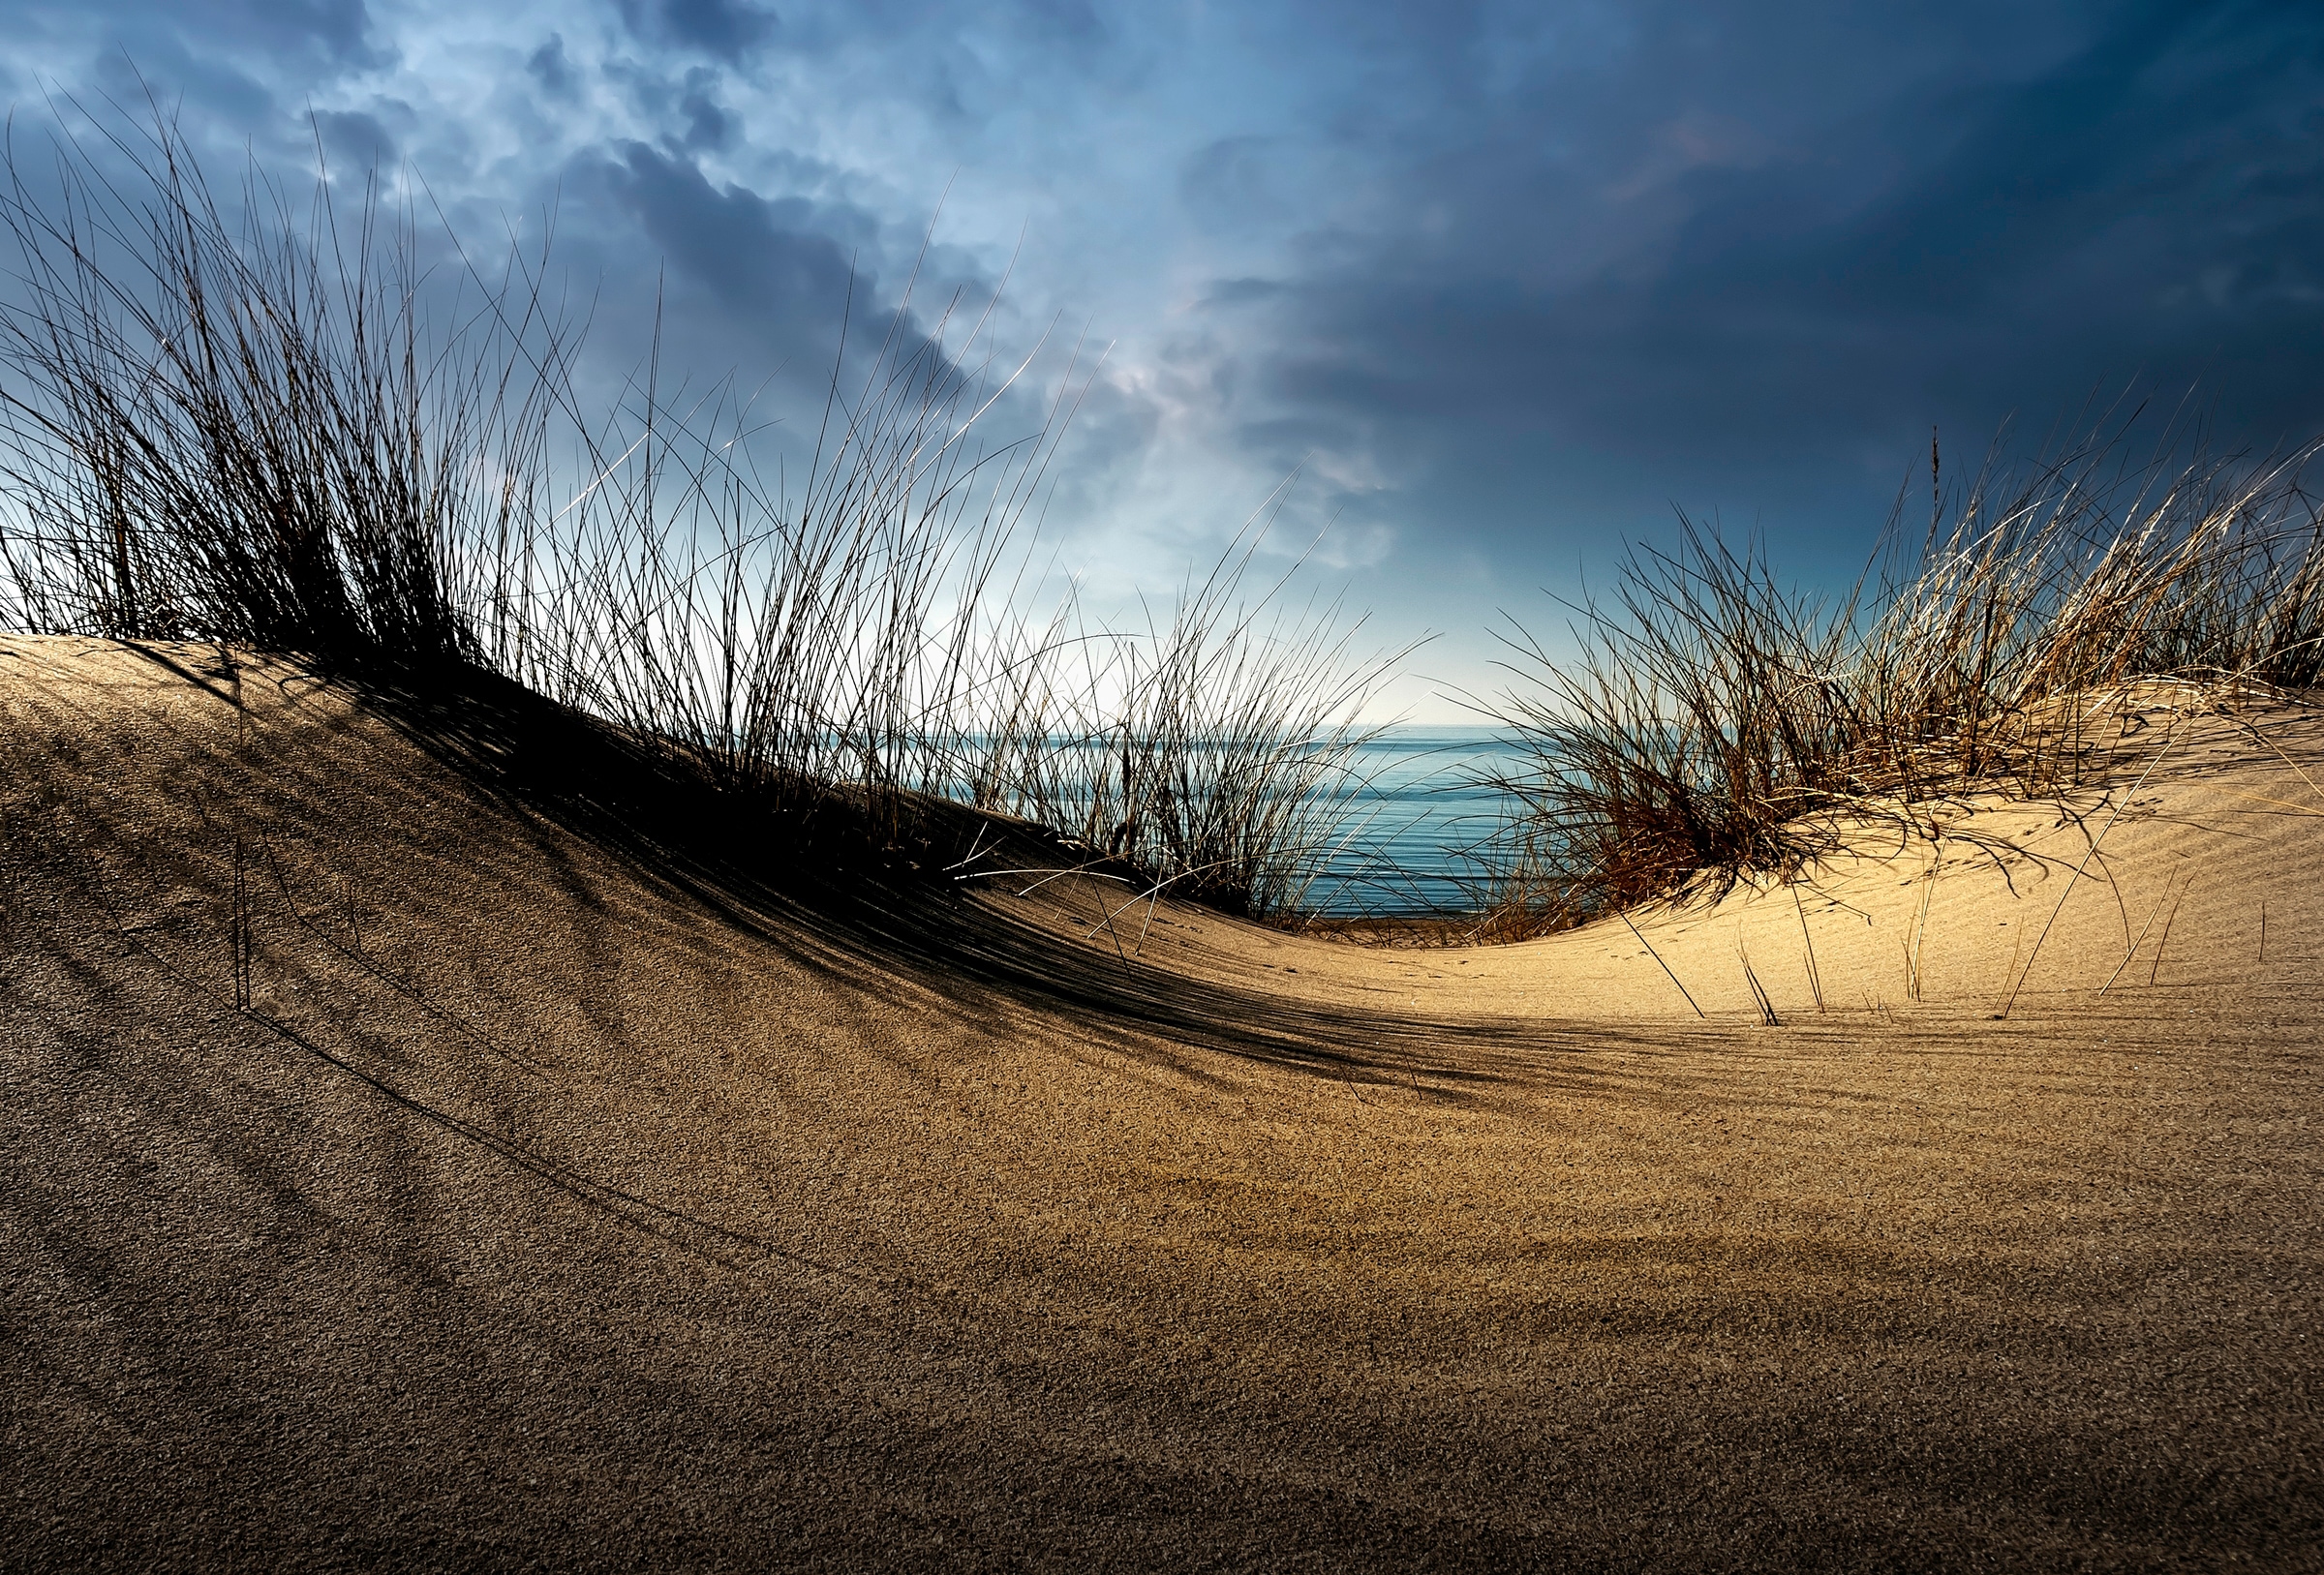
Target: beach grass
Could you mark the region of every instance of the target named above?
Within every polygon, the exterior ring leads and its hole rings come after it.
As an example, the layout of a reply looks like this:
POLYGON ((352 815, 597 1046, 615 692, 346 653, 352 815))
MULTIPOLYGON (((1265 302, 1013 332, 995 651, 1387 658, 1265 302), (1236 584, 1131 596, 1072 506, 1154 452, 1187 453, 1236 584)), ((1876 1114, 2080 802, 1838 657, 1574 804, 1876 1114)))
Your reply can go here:
POLYGON ((222 203, 174 120, 156 106, 143 120, 99 115, 36 154, 12 140, 0 200, 22 288, 0 313, 0 614, 13 628, 133 640, 190 639, 418 677, 448 667, 485 668, 606 721, 792 823, 893 843, 911 796, 932 793, 1032 819, 1160 891, 1259 918, 1292 913, 1336 837, 1364 729, 1354 718, 1396 658, 1359 652, 1336 607, 1290 608, 1286 575, 1257 583, 1265 513, 1169 603, 1125 625, 1089 617, 1073 592, 1038 598, 1033 526, 1059 441, 1093 373, 1077 349, 1044 394, 1028 392, 1033 355, 1004 360, 994 348, 992 305, 969 315, 959 295, 924 311, 909 285, 870 342, 835 364, 804 470, 765 462, 766 415, 730 381, 693 392, 664 389, 653 357, 594 409, 576 372, 589 316, 552 293, 546 248, 479 265, 447 235, 423 237, 458 263, 430 268, 417 217, 374 173, 345 210, 321 168, 303 198, 254 167, 222 203))
MULTIPOLYGON (((254 167, 222 203, 174 122, 159 109, 8 149, 0 212, 16 251, 17 297, 0 311, 0 618, 15 628, 295 652, 343 668, 483 668, 596 717, 798 827, 896 844, 913 797, 933 794, 1038 822, 1079 862, 1115 865, 1147 901, 1165 893, 1253 918, 1301 920, 1316 872, 1346 841, 1368 701, 1404 652, 1366 653, 1336 604, 1290 605, 1290 574, 1260 569, 1274 500, 1173 598, 1127 623, 1091 617, 1071 589, 1042 599, 1035 526, 1063 438, 1095 372, 1078 347, 1036 391, 1035 359, 997 352, 992 303, 900 301, 833 369, 803 467, 768 459, 765 415, 735 381, 670 391, 652 356, 596 408, 577 369, 590 315, 554 290, 546 247, 483 263, 422 226, 375 173, 344 206, 322 170, 302 198, 254 167)), ((2314 445, 2265 461, 2205 456, 2129 463, 2120 429, 2039 464, 1988 469, 1948 495, 1932 451, 1929 527, 1915 543, 1893 517, 1881 554, 1848 592, 1822 598, 1781 582, 1759 549, 1685 519, 1669 548, 1635 550, 1609 597, 1573 605, 1571 654, 1513 622, 1504 632, 1516 681, 1487 707, 1530 757, 1491 781, 1512 806, 1457 939, 1513 940, 1762 871, 1789 878, 1868 817, 1917 826, 1931 805, 1979 791, 2041 797, 2102 781, 2148 746, 2127 698, 2141 681, 2305 688, 2324 670, 2324 523, 2303 481, 2314 445)))
POLYGON ((1525 767, 1494 778, 1515 806, 1505 833, 1484 851, 1481 933, 1513 938, 1565 927, 1611 910, 1684 894, 1715 895, 1748 873, 1791 877, 1870 820, 1936 834, 1933 806, 1979 792, 2036 798, 2099 784, 2154 753, 2142 710, 2160 682, 2178 697, 2308 689, 2324 666, 2324 515, 2304 482, 2319 444, 2262 460, 2203 455, 2125 464, 2120 432, 2022 469, 1990 469, 1956 498, 1933 488, 1929 530, 1913 547, 1892 517, 1882 553, 1846 594, 1823 599, 1780 582, 1761 552, 1683 518, 1674 546, 1629 556, 1611 596, 1571 605, 1572 656, 1514 622, 1505 633, 1515 681, 1487 710, 1527 750, 1525 767))

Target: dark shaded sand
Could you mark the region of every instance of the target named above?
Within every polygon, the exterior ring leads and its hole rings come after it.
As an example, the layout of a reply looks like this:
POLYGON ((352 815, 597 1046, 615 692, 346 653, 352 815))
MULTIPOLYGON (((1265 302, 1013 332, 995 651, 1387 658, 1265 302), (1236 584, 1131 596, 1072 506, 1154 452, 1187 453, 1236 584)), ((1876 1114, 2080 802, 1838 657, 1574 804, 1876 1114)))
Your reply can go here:
POLYGON ((938 811, 879 869, 777 842, 508 691, 440 706, 195 648, 0 639, 0 1558, 10 1568, 308 1566, 2318 1568, 2324 1534, 2317 991, 2324 975, 2324 726, 2284 705, 2150 717, 2170 745, 2134 796, 1958 816, 1939 842, 1866 834, 1810 889, 1745 892, 1641 926, 1707 1019, 1620 924, 1489 952, 1375 951, 1291 937, 1168 906, 1103 921, 1106 881, 945 878, 958 857, 1047 868, 1060 856, 1023 829, 938 811), (1783 1024, 1760 1025, 1740 971, 1747 954, 1783 1024), (2006 1021, 1994 1014, 2028 954, 2034 965, 2006 1021))

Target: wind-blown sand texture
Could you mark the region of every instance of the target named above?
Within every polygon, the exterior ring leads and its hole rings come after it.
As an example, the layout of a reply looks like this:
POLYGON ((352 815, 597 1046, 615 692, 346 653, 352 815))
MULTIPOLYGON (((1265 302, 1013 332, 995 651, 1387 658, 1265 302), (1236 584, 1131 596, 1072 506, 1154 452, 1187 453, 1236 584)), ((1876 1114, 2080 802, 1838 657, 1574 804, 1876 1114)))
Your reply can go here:
POLYGON ((199 1566, 2315 1568, 2324 1535, 2317 994, 2324 963, 2324 719, 2285 702, 2150 716, 2161 756, 2066 806, 1991 804, 1779 885, 1622 924, 1490 951, 1367 951, 1163 905, 1104 919, 1112 882, 951 874, 1066 861, 1029 830, 951 811, 880 868, 820 863, 511 689, 435 700, 199 648, 0 639, 0 1266, 6 1349, 0 1537, 10 1568, 199 1566), (1781 1022, 1761 1023, 1743 956, 1781 1022))

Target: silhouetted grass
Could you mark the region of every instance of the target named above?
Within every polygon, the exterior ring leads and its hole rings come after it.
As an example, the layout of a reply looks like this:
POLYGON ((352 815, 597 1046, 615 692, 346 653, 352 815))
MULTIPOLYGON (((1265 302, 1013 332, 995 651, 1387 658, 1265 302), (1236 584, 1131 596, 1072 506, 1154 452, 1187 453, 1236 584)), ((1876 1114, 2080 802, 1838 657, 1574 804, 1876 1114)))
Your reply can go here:
POLYGON ((1353 659, 1335 609, 1274 613, 1283 586, 1243 595, 1257 539, 1246 535, 1164 616, 1123 630, 1092 625, 1072 600, 1038 610, 1028 592, 1029 525, 1083 379, 1078 351, 1031 431, 1007 443, 983 439, 995 409, 1016 409, 1030 361, 999 362, 986 315, 963 320, 958 296, 924 322, 907 290, 869 353, 840 357, 805 470, 761 469, 762 418, 728 381, 698 395, 666 395, 651 359, 603 411, 584 408, 573 370, 584 323, 551 303, 544 257, 511 251, 492 276, 467 262, 431 277, 413 212, 388 205, 376 175, 345 217, 322 174, 303 205, 253 168, 233 204, 217 202, 176 124, 157 109, 143 125, 96 117, 84 141, 59 135, 38 165, 12 140, 0 208, 19 258, 16 297, 0 309, 0 551, 10 624, 127 639, 198 639, 414 673, 440 663, 485 668, 607 721, 798 829, 822 823, 891 840, 913 795, 937 794, 1033 818, 1165 891, 1263 917, 1293 910, 1334 836, 1361 731, 1350 720, 1390 663, 1353 659))
POLYGON ((251 172, 233 222, 221 211, 175 126, 158 114, 145 130, 99 122, 97 147, 131 184, 73 138, 54 138, 44 173, 10 139, 0 215, 16 245, 16 296, 0 315, 0 460, 13 514, 0 537, 18 623, 129 638, 191 637, 335 657, 388 651, 409 661, 480 658, 474 605, 494 565, 479 550, 506 540, 539 510, 546 482, 543 446, 563 335, 522 292, 450 299, 433 326, 419 307, 423 279, 410 215, 389 213, 372 186, 346 231, 322 180, 303 219, 283 190, 251 172))

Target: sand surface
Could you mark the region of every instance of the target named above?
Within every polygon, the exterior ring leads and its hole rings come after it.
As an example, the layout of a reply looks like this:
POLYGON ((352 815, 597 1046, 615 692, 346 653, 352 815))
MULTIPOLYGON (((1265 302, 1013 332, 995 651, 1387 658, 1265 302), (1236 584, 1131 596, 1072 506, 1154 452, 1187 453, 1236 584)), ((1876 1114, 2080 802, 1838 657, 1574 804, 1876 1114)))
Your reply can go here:
POLYGON ((2324 1566, 2324 1124, 2317 1031, 2324 951, 2324 715, 2256 695, 2204 714, 2160 690, 2116 786, 2059 804, 1958 806, 1928 835, 1868 829, 1809 880, 1504 949, 1380 950, 1281 934, 1181 907, 1127 908, 1107 881, 983 874, 1070 862, 1021 826, 943 814, 866 869, 788 845, 507 690, 425 698, 209 650, 9 637, 0 642, 0 1555, 7 1567, 2281 1568, 2324 1566))

